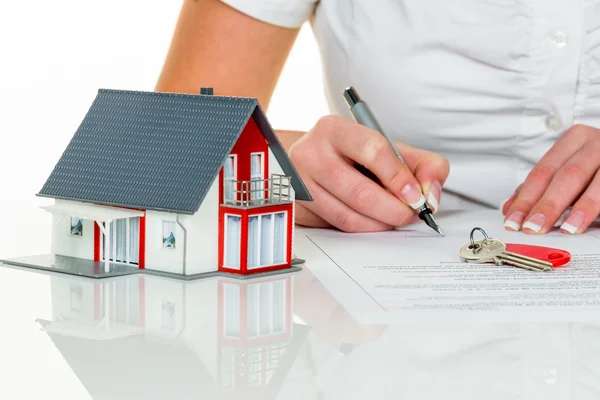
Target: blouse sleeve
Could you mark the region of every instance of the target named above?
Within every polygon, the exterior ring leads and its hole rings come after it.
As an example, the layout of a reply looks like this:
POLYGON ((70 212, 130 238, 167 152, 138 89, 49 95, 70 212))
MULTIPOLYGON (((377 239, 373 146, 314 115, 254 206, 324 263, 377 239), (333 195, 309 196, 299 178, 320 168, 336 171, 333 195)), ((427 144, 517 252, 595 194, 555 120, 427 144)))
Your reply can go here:
POLYGON ((298 28, 309 19, 313 12, 316 4, 320 0, 220 0, 224 3, 236 9, 241 12, 261 21, 278 26, 290 28, 298 28))

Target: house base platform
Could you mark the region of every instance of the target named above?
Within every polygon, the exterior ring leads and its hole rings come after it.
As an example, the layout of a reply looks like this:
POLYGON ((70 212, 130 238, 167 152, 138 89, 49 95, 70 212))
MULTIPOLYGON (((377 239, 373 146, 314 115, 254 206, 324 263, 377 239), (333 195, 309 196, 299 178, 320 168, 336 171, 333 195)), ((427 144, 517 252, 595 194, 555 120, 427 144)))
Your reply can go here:
POLYGON ((285 274, 300 271, 302 268, 298 266, 305 262, 301 259, 292 259, 292 267, 286 269, 246 275, 229 273, 218 271, 189 275, 178 274, 146 269, 140 269, 136 267, 117 263, 109 263, 109 270, 105 272, 105 263, 65 256, 46 254, 40 255, 8 259, 0 259, 0 263, 4 263, 8 266, 14 266, 48 271, 73 275, 98 279, 115 277, 136 274, 144 274, 189 281, 199 279, 214 277, 227 277, 245 280, 267 276, 285 274))

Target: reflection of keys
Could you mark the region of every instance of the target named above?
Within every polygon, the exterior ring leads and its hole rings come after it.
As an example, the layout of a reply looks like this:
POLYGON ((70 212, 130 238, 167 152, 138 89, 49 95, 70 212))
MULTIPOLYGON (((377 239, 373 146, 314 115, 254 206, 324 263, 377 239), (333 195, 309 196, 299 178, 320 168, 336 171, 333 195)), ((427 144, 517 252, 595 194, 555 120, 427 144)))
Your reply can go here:
POLYGON ((475 246, 471 244, 464 246, 460 252, 460 257, 464 262, 481 264, 493 262, 497 265, 510 265, 534 271, 551 271, 553 267, 551 263, 514 253, 506 251, 506 244, 499 240, 486 238, 482 240, 474 242, 475 246))

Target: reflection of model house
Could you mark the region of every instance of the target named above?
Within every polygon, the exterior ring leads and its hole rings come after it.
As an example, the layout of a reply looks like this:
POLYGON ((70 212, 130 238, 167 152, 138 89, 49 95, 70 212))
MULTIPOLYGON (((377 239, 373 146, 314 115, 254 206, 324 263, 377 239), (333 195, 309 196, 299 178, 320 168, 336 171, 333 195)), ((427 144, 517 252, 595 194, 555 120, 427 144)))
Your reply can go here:
POLYGON ((293 336, 291 318, 292 314, 291 303, 291 278, 266 280, 255 284, 240 284, 236 281, 219 281, 219 317, 218 328, 219 358, 218 380, 222 389, 227 391, 233 399, 238 391, 248 395, 251 387, 258 395, 268 386, 278 367, 293 336))
POLYGON ((116 264, 177 274, 188 275, 217 271, 246 274, 290 268, 292 260, 293 204, 295 199, 311 201, 310 196, 266 118, 256 99, 216 96, 208 89, 197 95, 111 90, 100 90, 83 121, 38 195, 55 199, 55 204, 43 207, 53 214, 52 251, 64 263, 73 258, 104 263, 106 271, 116 264))
POLYGON ((51 324, 46 327, 48 332, 55 332, 65 335, 94 340, 107 340, 143 334, 145 325, 144 307, 145 303, 145 281, 143 276, 133 276, 129 278, 110 280, 99 283, 82 279, 71 280, 60 277, 51 277, 52 304, 53 320, 51 324))
POLYGON ((281 275, 246 281, 222 278, 189 282, 138 275, 99 281, 52 276, 52 304, 53 320, 40 322, 70 366, 94 399, 147 398, 254 398, 259 399, 276 398, 308 333, 308 327, 291 323, 293 276, 281 275))

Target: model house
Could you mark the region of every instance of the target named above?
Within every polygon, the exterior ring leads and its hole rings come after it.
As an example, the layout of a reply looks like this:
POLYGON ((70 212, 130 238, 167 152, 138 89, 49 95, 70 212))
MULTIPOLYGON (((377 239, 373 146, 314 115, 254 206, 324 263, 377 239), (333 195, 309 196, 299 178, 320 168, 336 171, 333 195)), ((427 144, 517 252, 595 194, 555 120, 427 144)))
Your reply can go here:
POLYGON ((117 271, 147 270, 190 277, 218 271, 244 275, 285 270, 292 266, 292 246, 295 200, 312 201, 311 197, 274 132, 256 99, 213 95, 212 88, 203 88, 199 94, 184 94, 101 89, 72 139, 37 196, 54 199, 54 203, 43 208, 52 214, 52 255, 15 262, 21 265, 37 267, 52 266, 70 274, 82 269, 94 271, 83 275, 94 276, 117 271))

